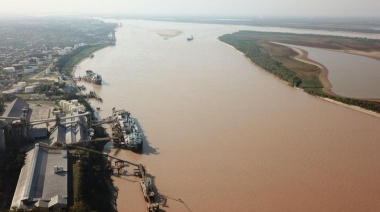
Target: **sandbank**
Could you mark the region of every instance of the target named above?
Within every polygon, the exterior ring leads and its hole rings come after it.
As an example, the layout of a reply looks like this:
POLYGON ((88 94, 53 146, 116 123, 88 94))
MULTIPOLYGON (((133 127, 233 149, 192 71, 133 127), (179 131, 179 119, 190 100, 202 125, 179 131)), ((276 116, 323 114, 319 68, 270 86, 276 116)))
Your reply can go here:
POLYGON ((329 98, 324 98, 320 97, 324 100, 338 105, 341 106, 351 109, 368 114, 369 115, 370 115, 380 118, 380 114, 376 112, 370 110, 364 109, 358 106, 350 105, 337 101, 333 100, 329 98))
POLYGON ((153 32, 154 32, 166 40, 174 37, 178 36, 184 32, 180 30, 170 30, 166 29, 168 30, 153 30, 153 32))
POLYGON ((380 60, 380 51, 370 51, 370 52, 355 50, 339 50, 327 49, 330 50, 338 52, 351 54, 361 56, 368 57, 373 59, 380 60))
MULTIPOLYGON (((319 76, 319 78, 323 85, 324 86, 323 91, 326 93, 333 95, 340 96, 331 91, 331 84, 327 78, 328 74, 328 70, 324 65, 312 60, 307 57, 308 56, 308 52, 302 49, 291 46, 287 46, 298 53, 299 54, 293 58, 297 60, 306 63, 318 66, 321 70, 321 72, 319 76)), ((369 110, 364 109, 358 106, 349 105, 344 103, 327 98, 321 98, 329 102, 348 108, 365 113, 370 115, 375 116, 380 118, 380 114, 376 112, 369 110)), ((371 56, 368 56, 370 53, 359 51, 351 50, 350 54, 352 54, 370 57, 371 56)), ((380 52, 374 53, 376 52, 373 52, 372 56, 377 56, 380 61, 380 52)), ((337 52, 341 52, 348 53, 347 51, 343 51, 337 50, 337 52)), ((371 100, 374 101, 379 101, 377 100, 371 100)))
MULTIPOLYGON (((293 46, 285 45, 293 50, 299 54, 293 58, 297 60, 299 60, 298 61, 313 65, 314 65, 320 68, 321 72, 319 75, 319 79, 323 85, 323 90, 324 92, 332 95, 337 95, 331 91, 332 86, 328 78, 328 69, 322 64, 312 60, 309 58, 308 57, 308 52, 304 50, 293 46)), ((285 44, 280 44, 283 45, 285 44)))

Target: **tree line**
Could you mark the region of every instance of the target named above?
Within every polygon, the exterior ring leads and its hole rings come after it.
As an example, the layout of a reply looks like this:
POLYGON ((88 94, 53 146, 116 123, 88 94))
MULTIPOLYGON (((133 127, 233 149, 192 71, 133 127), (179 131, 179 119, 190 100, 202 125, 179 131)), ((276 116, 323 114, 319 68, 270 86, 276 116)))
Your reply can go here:
POLYGON ((302 83, 302 79, 298 77, 296 73, 283 65, 279 62, 273 59, 267 54, 262 51, 260 46, 255 40, 251 39, 248 40, 235 36, 235 34, 227 34, 219 37, 218 39, 234 47, 241 52, 253 62, 258 65, 265 70, 273 74, 293 86, 299 87, 302 83))

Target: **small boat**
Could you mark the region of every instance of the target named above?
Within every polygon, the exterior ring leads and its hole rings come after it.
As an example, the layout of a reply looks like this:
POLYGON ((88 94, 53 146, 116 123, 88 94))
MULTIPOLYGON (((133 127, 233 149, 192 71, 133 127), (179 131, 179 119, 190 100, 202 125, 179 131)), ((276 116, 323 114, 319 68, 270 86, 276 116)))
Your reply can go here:
POLYGON ((186 39, 188 40, 186 41, 192 41, 194 39, 192 35, 186 39))

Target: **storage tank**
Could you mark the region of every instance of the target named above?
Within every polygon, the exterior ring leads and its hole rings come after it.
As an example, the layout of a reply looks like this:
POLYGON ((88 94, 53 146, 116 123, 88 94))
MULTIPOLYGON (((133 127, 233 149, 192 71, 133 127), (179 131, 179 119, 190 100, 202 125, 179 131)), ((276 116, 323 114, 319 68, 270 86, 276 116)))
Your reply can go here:
POLYGON ((32 73, 36 70, 35 69, 31 67, 28 67, 24 69, 25 73, 28 74, 32 73))
POLYGON ((26 85, 26 82, 18 82, 17 86, 18 85, 19 86, 26 87, 27 83, 26 85))
POLYGON ((20 64, 24 66, 30 65, 29 64, 29 62, 25 60, 23 61, 19 61, 19 65, 20 64))
POLYGON ((70 112, 70 107, 72 104, 68 102, 67 102, 64 109, 66 112, 70 112))
POLYGON ((29 87, 25 87, 25 93, 33 93, 34 91, 34 86, 27 86, 29 87))
POLYGON ((71 108, 71 112, 73 113, 77 113, 78 111, 78 107, 75 106, 71 108))
POLYGON ((4 72, 5 71, 8 73, 14 73, 15 71, 15 67, 8 67, 4 68, 4 72))
POLYGON ((65 105, 69 104, 66 100, 64 103, 63 101, 63 106, 62 108, 65 112, 67 106, 65 105))
POLYGON ((24 87, 17 85, 15 85, 14 87, 17 91, 21 91, 25 88, 24 87))
POLYGON ((66 100, 61 100, 59 103, 59 105, 62 109, 64 106, 64 102, 66 102, 66 100))
POLYGON ((76 106, 78 106, 78 100, 74 99, 75 100, 71 100, 71 103, 76 106))

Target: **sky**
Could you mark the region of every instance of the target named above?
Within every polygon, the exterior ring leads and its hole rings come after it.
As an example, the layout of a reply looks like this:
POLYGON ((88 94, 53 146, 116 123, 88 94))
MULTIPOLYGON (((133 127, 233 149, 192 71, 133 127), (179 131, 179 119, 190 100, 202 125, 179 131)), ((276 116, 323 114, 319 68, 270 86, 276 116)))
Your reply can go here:
POLYGON ((157 16, 196 16, 243 17, 266 17, 271 16, 312 17, 380 17, 380 0, 278 0, 0 0, 0 15, 72 15, 107 14, 157 16))

